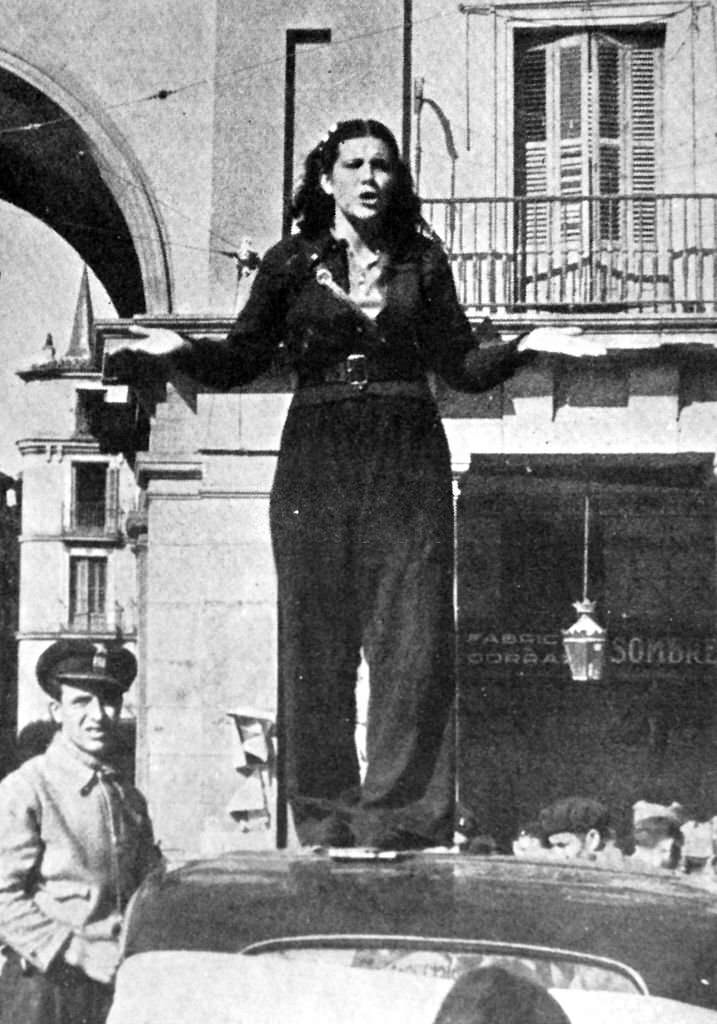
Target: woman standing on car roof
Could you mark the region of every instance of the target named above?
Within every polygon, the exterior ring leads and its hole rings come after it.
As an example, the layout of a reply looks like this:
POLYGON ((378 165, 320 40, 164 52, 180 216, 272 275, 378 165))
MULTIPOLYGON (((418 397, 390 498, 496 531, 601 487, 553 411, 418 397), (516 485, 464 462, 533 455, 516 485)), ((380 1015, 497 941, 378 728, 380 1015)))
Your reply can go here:
POLYGON ((454 805, 453 544, 452 475, 447 441, 425 374, 434 370, 454 387, 483 390, 510 376, 525 359, 525 349, 565 347, 572 341, 541 329, 507 345, 490 329, 490 347, 480 349, 457 298, 447 257, 440 242, 426 230, 408 169, 388 128, 378 121, 356 119, 336 124, 308 155, 293 209, 297 231, 266 252, 245 306, 225 341, 187 340, 171 331, 157 330, 108 357, 107 372, 131 384, 147 372, 180 370, 206 385, 223 390, 249 382, 282 360, 294 370, 296 389, 283 432, 269 510, 278 583, 280 724, 288 796, 301 843, 405 848, 451 843, 454 805), (362 786, 354 743, 356 675, 362 647, 370 672, 370 697, 367 730, 368 769, 362 786))

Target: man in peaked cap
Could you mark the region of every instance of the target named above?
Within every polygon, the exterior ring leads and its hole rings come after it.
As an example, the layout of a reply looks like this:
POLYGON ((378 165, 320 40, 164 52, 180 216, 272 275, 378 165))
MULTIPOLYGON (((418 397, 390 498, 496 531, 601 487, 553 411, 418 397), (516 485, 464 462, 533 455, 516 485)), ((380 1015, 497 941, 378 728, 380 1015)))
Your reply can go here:
POLYGON ((121 647, 75 639, 56 641, 41 655, 36 670, 39 683, 49 697, 50 716, 59 727, 46 752, 29 760, 0 782, 0 942, 4 944, 5 960, 0 978, 0 1024, 103 1024, 112 999, 112 984, 119 957, 118 941, 122 915, 130 897, 150 870, 161 863, 143 795, 117 773, 112 760, 123 696, 137 673, 133 654, 121 647))

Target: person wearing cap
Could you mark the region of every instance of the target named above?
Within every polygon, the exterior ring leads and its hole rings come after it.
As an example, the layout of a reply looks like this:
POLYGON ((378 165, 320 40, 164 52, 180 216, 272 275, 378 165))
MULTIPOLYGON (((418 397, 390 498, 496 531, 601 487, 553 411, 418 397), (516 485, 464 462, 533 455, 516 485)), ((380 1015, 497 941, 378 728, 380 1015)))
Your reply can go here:
POLYGON ((50 698, 49 711, 58 728, 46 752, 30 759, 0 782, 0 934, 5 960, 0 978, 0 1024, 102 1024, 110 1010, 112 983, 119 957, 119 934, 126 903, 146 875, 161 863, 144 797, 118 773, 111 761, 123 697, 136 674, 136 659, 127 649, 76 639, 55 641, 41 656, 37 665, 38 682, 50 698))
POLYGON ((557 801, 541 810, 538 821, 539 828, 547 843, 548 855, 556 859, 593 861, 612 867, 620 866, 622 855, 612 841, 609 810, 603 803, 591 797, 572 796, 557 801))
POLYGON ((633 829, 634 851, 628 859, 629 866, 643 870, 660 871, 677 869, 680 862, 683 840, 681 828, 686 816, 680 804, 664 805, 641 800, 633 804, 633 829))

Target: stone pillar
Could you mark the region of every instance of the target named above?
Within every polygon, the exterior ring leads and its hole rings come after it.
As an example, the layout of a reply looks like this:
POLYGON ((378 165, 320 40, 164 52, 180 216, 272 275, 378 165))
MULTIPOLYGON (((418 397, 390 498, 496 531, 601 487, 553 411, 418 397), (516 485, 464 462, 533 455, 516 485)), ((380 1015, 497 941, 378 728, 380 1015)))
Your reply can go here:
POLYGON ((276 711, 276 592, 269 531, 268 502, 286 401, 283 395, 198 394, 195 407, 170 390, 166 404, 159 405, 149 453, 138 456, 138 473, 147 495, 147 548, 143 556, 142 613, 144 692, 139 762, 158 837, 169 856, 209 855, 231 848, 265 848, 275 846, 276 806, 273 722, 276 711))
POLYGON ((136 695, 136 723, 135 778, 138 786, 142 792, 146 791, 149 775, 147 733, 147 679, 146 660, 147 638, 147 527, 146 496, 144 493, 140 508, 128 514, 125 521, 125 530, 136 560, 137 642, 138 664, 138 673, 135 685, 136 695))

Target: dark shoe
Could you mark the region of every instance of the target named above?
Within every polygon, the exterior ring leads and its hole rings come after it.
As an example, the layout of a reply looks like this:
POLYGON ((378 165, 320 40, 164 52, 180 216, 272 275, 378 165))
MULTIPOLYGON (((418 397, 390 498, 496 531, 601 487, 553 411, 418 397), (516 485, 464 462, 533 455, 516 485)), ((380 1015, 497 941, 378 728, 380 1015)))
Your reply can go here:
POLYGON ((296 826, 296 831, 302 846, 338 847, 342 848, 354 846, 354 837, 350 827, 346 821, 335 816, 331 815, 322 819, 307 820, 296 826))
POLYGON ((374 849, 385 851, 401 851, 418 850, 434 845, 433 841, 428 838, 398 826, 386 825, 369 831, 364 835, 357 836, 357 845, 364 846, 374 849))

